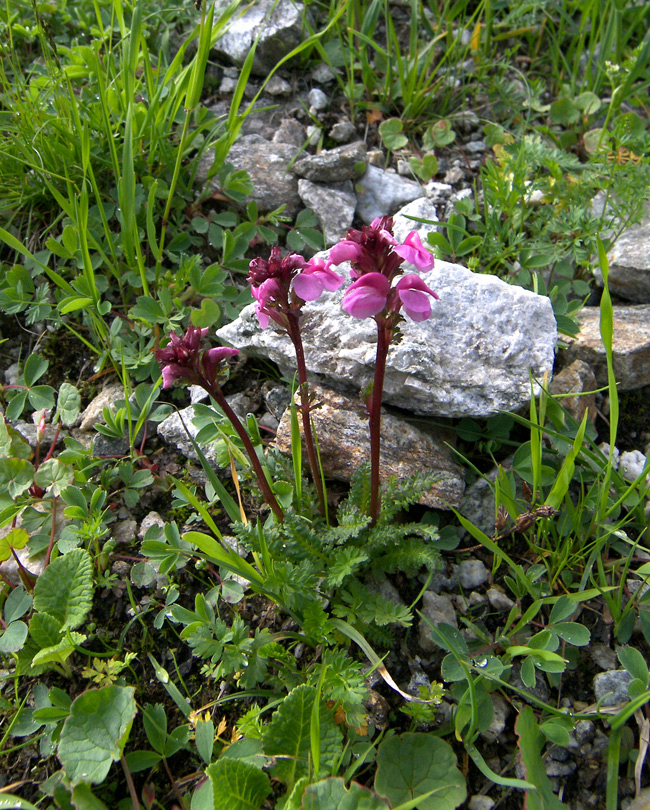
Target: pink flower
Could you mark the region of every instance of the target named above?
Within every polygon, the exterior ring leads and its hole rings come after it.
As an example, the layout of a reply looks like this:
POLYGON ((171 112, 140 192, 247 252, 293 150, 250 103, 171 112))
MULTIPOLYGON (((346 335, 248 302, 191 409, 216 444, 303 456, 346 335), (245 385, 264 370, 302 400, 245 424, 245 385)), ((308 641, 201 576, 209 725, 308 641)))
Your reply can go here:
POLYGON ((175 332, 170 333, 168 345, 164 348, 156 350, 154 354, 162 369, 163 387, 168 389, 176 380, 183 379, 192 384, 207 386, 212 386, 216 385, 221 374, 223 361, 237 354, 238 350, 225 347, 219 347, 205 350, 201 348, 201 341, 210 330, 189 326, 185 335, 181 338, 175 332))
POLYGON ((385 309, 390 291, 390 284, 387 278, 380 273, 372 272, 363 275, 349 287, 343 298, 342 307, 346 312, 356 318, 362 319, 376 315, 385 309))
POLYGON ((411 231, 407 236, 403 244, 394 246, 394 251, 402 258, 416 266, 416 268, 422 272, 426 272, 432 269, 434 265, 434 257, 422 244, 419 236, 416 231, 411 231))
POLYGON ((275 278, 268 278, 258 286, 251 286, 251 293, 256 302, 254 306, 261 328, 264 329, 269 325, 269 318, 272 313, 270 306, 281 298, 283 291, 280 282, 275 278))
POLYGON ((323 290, 337 291, 345 279, 330 269, 330 263, 318 258, 310 261, 307 265, 293 280, 293 289, 298 296, 305 301, 314 301, 322 294, 323 290))
POLYGON ((426 296, 431 296, 435 299, 439 300, 439 296, 427 286, 425 282, 417 274, 408 274, 399 279, 396 285, 395 289, 406 314, 412 321, 419 322, 430 319, 432 312, 430 299, 426 296))
POLYGON ((359 257, 362 251, 361 245, 349 239, 345 239, 333 246, 329 252, 329 262, 335 266, 347 261, 356 261, 359 257))

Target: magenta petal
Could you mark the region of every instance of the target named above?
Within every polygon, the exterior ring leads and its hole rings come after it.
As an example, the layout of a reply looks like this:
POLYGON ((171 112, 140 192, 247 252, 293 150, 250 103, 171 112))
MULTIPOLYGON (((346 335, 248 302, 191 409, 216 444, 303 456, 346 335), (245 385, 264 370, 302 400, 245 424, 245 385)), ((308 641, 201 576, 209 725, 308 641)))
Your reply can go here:
POLYGON ((387 279, 381 273, 368 273, 361 277, 348 288, 343 298, 342 309, 354 317, 361 319, 374 316, 383 310, 386 306, 390 285, 387 279))
POLYGON ((301 273, 294 278, 293 283, 293 289, 298 296, 305 301, 313 301, 317 299, 323 291, 324 286, 320 278, 315 274, 301 273))
POLYGON ((394 247, 394 252, 407 261, 415 265, 420 271, 425 272, 432 269, 434 265, 434 257, 422 244, 419 235, 416 231, 412 231, 407 236, 402 245, 398 245, 394 247))
POLYGON ((409 318, 416 322, 420 322, 429 319, 432 313, 430 301, 425 294, 419 291, 411 290, 405 290, 398 293, 403 305, 404 311, 409 318))
POLYGON ((263 306, 259 303, 255 303, 255 312, 257 316, 259 324, 262 329, 266 329, 269 324, 269 316, 267 312, 263 308, 263 306))
POLYGON ((336 265, 340 264, 346 261, 355 261, 359 256, 361 249, 359 245, 354 242, 347 240, 343 240, 331 248, 329 254, 329 263, 336 265))

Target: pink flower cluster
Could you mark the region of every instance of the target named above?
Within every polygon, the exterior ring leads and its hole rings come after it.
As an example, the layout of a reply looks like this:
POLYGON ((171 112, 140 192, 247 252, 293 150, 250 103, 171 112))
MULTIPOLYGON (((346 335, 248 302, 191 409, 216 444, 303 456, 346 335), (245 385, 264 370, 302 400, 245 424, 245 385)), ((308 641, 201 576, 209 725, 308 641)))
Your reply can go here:
POLYGON ((223 361, 239 353, 237 349, 222 347, 207 349, 202 347, 202 340, 211 329, 189 326, 184 337, 179 337, 174 331, 169 334, 169 344, 164 348, 156 350, 154 354, 162 369, 163 388, 168 388, 173 385, 174 381, 182 379, 191 384, 212 387, 218 383, 223 371, 223 361))
POLYGON ((398 243, 392 232, 393 222, 391 217, 380 217, 360 230, 350 229, 346 238, 331 248, 328 259, 316 258, 308 262, 300 255, 291 253, 283 258, 279 247, 274 247, 268 260, 258 258, 250 263, 249 281, 255 302, 255 309, 261 328, 266 328, 271 318, 286 329, 287 314, 298 314, 304 302, 316 300, 324 291, 337 291, 345 279, 330 268, 345 262, 350 262, 353 282, 344 294, 342 306, 347 313, 359 319, 377 316, 381 313, 397 315, 401 308, 412 321, 420 322, 431 317, 431 298, 438 299, 437 294, 415 273, 402 276, 393 287, 393 280, 402 273, 401 266, 405 260, 422 272, 430 271, 434 264, 434 257, 422 244, 417 231, 410 232, 403 243, 398 243))

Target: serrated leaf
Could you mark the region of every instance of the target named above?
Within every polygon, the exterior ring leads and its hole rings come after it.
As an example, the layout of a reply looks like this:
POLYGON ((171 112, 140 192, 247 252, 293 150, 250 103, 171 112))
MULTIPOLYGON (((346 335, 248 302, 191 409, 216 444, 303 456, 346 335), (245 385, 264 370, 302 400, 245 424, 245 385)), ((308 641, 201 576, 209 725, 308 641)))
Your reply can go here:
POLYGON ((33 667, 40 666, 51 663, 63 664, 67 659, 75 650, 75 645, 79 646, 86 640, 86 636, 71 630, 69 639, 67 635, 59 640, 57 644, 47 647, 38 651, 34 656, 31 663, 33 667))
POLYGON ((57 644, 60 638, 61 630, 61 623, 54 617, 46 613, 37 613, 32 616, 29 627, 29 634, 40 649, 53 646, 57 644))
POLYGON ((85 549, 77 548, 51 562, 38 579, 34 591, 34 609, 40 612, 45 612, 59 620, 63 629, 70 629, 80 626, 91 607, 93 594, 92 561, 89 553, 85 549))
POLYGON ((467 792, 464 778, 456 766, 456 757, 450 745, 432 734, 407 733, 386 740, 379 746, 377 760, 378 764, 374 785, 379 796, 385 796, 395 806, 428 794, 428 798, 422 798, 416 806, 422 810, 452 810, 464 801, 467 792))
POLYGON ((119 760, 126 742, 136 710, 133 687, 108 686, 98 689, 90 689, 75 699, 70 708, 70 715, 64 723, 58 747, 58 756, 69 779, 74 786, 82 781, 98 784, 104 781, 113 762, 119 760))
POLYGON ((265 773, 247 762, 226 758, 212 764, 207 768, 206 772, 212 784, 215 810, 259 810, 271 791, 270 780, 265 773))
MULTIPOLYGON (((285 783, 290 790, 298 779, 309 773, 311 734, 310 730, 311 714, 316 692, 313 686, 301 685, 290 692, 276 711, 271 721, 264 731, 264 751, 267 756, 280 756, 272 770, 272 775, 285 783)), ((321 767, 324 771, 330 769, 336 757, 340 755, 342 744, 342 735, 330 712, 323 703, 320 708, 320 745, 321 767)))
POLYGON ((387 810, 390 806, 386 801, 378 796, 369 789, 354 782, 350 783, 350 789, 346 789, 344 779, 337 777, 331 777, 309 785, 302 796, 302 803, 296 806, 306 810, 387 810))

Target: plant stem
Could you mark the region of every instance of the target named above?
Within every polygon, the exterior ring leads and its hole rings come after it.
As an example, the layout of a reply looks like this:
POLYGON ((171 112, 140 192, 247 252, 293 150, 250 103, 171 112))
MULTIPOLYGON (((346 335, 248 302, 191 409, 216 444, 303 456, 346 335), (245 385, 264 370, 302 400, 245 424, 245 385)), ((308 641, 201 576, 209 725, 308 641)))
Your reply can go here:
POLYGON ((229 404, 219 386, 215 384, 214 388, 205 386, 209 394, 215 399, 230 421, 243 443, 257 477, 259 487, 267 503, 274 513, 279 522, 284 522, 284 513, 273 493, 249 436, 239 419, 229 404))
POLYGON ((380 460, 381 438, 381 408, 387 355, 392 335, 392 329, 383 322, 378 321, 377 345, 374 380, 370 400, 368 404, 370 435, 371 474, 371 496, 370 509, 371 525, 376 525, 380 506, 380 460))
POLYGON ((326 504, 320 468, 317 457, 311 425, 310 412, 309 386, 308 384, 306 366, 298 316, 289 313, 287 331, 295 349, 299 383, 303 429, 312 477, 318 494, 321 514, 326 515, 326 504))

